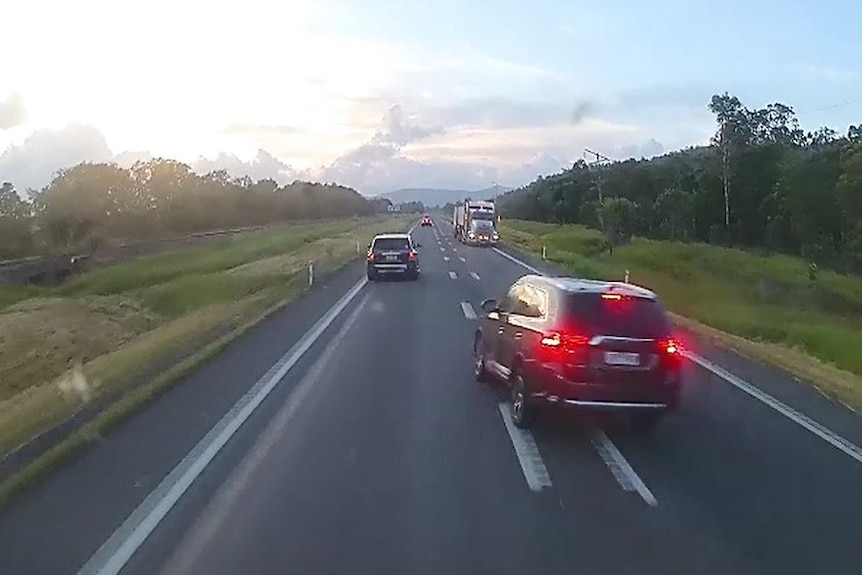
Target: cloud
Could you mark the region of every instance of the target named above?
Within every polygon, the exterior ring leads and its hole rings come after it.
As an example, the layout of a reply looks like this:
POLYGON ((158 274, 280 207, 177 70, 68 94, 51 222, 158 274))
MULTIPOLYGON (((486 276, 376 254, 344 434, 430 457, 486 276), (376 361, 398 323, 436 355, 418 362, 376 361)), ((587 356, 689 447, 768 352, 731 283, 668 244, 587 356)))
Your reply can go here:
POLYGON ((202 174, 218 170, 224 170, 235 176, 248 176, 254 180, 267 179, 272 179, 281 184, 286 184, 296 179, 300 174, 289 165, 283 162, 265 150, 259 149, 255 157, 251 160, 246 162, 234 155, 223 153, 212 159, 202 157, 190 164, 193 170, 202 174))
POLYGON ((538 99, 517 99, 505 97, 471 97, 444 104, 417 103, 418 116, 424 120, 450 128, 459 127, 477 127, 495 129, 506 129, 557 125, 564 124, 569 111, 568 106, 565 102, 551 102, 538 99))
POLYGON ((10 129, 25 123, 27 120, 27 113, 22 96, 18 93, 14 93, 4 101, 0 102, 0 130, 10 129))
POLYGON ((11 146, 0 155, 0 180, 10 181, 19 189, 33 188, 38 189, 46 185, 57 170, 75 165, 82 162, 101 162, 110 161, 113 155, 104 136, 94 127, 81 124, 72 124, 58 130, 36 130, 20 144, 11 146))
POLYGON ((111 160, 121 167, 128 169, 137 162, 146 162, 152 160, 153 158, 152 154, 147 151, 126 151, 115 155, 111 160))
POLYGON ((264 137, 294 135, 303 132, 300 128, 288 125, 266 125, 237 122, 226 125, 222 131, 227 134, 232 135, 259 137, 264 137))
POLYGON ((652 137, 648 140, 639 144, 629 144, 618 147, 618 151, 615 155, 620 159, 624 159, 635 158, 635 159, 650 158, 661 154, 666 151, 664 145, 652 137))
POLYGON ((382 127, 375 132, 369 141, 338 157, 330 164, 316 171, 317 176, 328 181, 336 181, 356 186, 360 189, 374 188, 375 192, 386 191, 389 183, 405 178, 422 176, 417 170, 422 170, 421 164, 397 155, 404 147, 434 135, 441 135, 446 132, 442 127, 423 125, 405 113, 400 104, 390 106, 382 121, 382 127))
MULTIPOLYGON (((116 154, 112 153, 104 136, 93 125, 73 124, 58 130, 36 130, 20 144, 11 146, 0 155, 0 181, 11 181, 20 191, 28 188, 39 189, 48 184, 58 170, 76 165, 82 162, 113 162, 125 168, 132 166, 136 161, 147 161, 154 158, 149 151, 127 151, 116 154)), ((201 157, 189 165, 200 174, 223 169, 235 176, 247 175, 255 180, 271 178, 281 183, 288 183, 303 175, 265 150, 260 149, 252 160, 245 161, 232 154, 222 153, 212 159, 201 157)))
MULTIPOLYGON (((368 195, 405 187, 456 188, 483 188, 494 182, 515 187, 529 182, 539 175, 557 172, 582 156, 585 146, 618 158, 654 156, 666 148, 637 125, 609 121, 593 116, 597 106, 591 101, 543 104, 539 101, 508 99, 477 99, 437 106, 389 104, 376 123, 368 121, 367 126, 353 135, 365 134, 333 159, 314 168, 299 167, 288 160, 302 142, 288 134, 266 146, 258 146, 251 159, 224 152, 188 162, 198 174, 222 169, 237 177, 246 175, 256 180, 270 178, 284 185, 296 179, 336 182, 353 187, 368 195)), ((11 180, 19 189, 45 186, 55 171, 84 161, 99 162, 112 161, 124 167, 152 159, 152 153, 145 150, 112 153, 103 135, 92 126, 73 125, 60 130, 38 130, 20 144, 10 148, 0 156, 0 179, 11 180)), ((234 124, 236 131, 255 130, 259 126, 234 124)), ((322 129, 317 138, 332 137, 322 129)), ((379 102, 369 105, 369 110, 380 109, 379 102)), ((280 131, 278 124, 263 127, 280 131)))
POLYGON ((373 143, 380 144, 390 144, 396 147, 400 147, 436 134, 444 134, 444 129, 439 126, 422 126, 406 116, 400 104, 395 104, 390 107, 384 119, 384 127, 374 135, 373 143))

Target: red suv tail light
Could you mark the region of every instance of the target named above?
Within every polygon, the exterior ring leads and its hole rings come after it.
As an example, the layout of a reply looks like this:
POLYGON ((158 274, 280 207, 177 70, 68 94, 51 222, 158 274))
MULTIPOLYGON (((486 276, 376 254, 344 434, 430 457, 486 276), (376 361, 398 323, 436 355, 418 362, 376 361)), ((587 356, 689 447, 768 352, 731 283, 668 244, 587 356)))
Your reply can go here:
POLYGON ((589 338, 583 335, 557 331, 543 334, 540 343, 539 355, 541 360, 545 361, 575 365, 587 365, 589 358, 589 338))
POLYGON ((368 262, 373 262, 375 259, 375 254, 372 252, 368 252, 367 254, 367 258, 366 258, 368 262))
POLYGON ((589 342, 589 338, 585 336, 576 334, 572 334, 561 332, 553 332, 544 334, 541 340, 541 346, 551 348, 570 349, 587 345, 589 342))
POLYGON ((668 355, 676 355, 680 352, 680 347, 676 340, 672 339, 668 339, 660 342, 660 349, 668 355))

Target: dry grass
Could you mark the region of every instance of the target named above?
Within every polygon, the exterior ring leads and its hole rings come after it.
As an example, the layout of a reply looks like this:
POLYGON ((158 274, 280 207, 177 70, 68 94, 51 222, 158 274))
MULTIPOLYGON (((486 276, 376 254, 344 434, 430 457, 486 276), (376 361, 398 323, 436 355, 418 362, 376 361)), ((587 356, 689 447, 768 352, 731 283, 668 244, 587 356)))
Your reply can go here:
POLYGON ((141 305, 138 299, 121 296, 89 296, 74 299, 62 298, 35 298, 19 302, 0 313, 0 402, 43 381, 46 374, 58 375, 78 362, 86 362, 122 345, 138 335, 156 326, 160 318, 141 305))
MULTIPOLYGON (((90 361, 74 361, 67 365, 62 357, 54 357, 48 353, 35 365, 46 373, 57 373, 53 377, 31 380, 39 382, 0 402, 0 452, 5 453, 41 432, 60 422, 82 407, 106 393, 145 374, 147 368, 173 352, 194 345, 195 341, 236 317, 242 306, 238 304, 227 304, 202 310, 131 338, 124 343, 118 343, 110 350, 95 357, 90 361), (62 363, 62 368, 57 370, 57 365, 62 363)), ((100 335, 78 341, 74 352, 81 354, 83 349, 95 354, 100 347, 106 348, 106 340, 100 335)), ((128 338, 131 331, 124 334, 128 338)))

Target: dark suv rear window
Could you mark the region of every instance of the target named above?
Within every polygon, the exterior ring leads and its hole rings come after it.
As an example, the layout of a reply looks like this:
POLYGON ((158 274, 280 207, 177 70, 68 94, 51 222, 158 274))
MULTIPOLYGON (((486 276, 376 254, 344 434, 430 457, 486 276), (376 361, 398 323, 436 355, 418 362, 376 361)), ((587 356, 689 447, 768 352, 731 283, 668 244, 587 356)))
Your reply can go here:
POLYGON ((409 249, 408 239, 404 238, 379 238, 374 241, 373 249, 380 251, 392 251, 405 250, 409 249))
POLYGON ((611 335, 615 336, 653 339, 667 336, 671 330, 667 316, 661 304, 657 300, 635 297, 625 297, 619 300, 604 299, 597 292, 587 294, 571 294, 566 297, 565 319, 575 330, 582 330, 590 335, 611 335))

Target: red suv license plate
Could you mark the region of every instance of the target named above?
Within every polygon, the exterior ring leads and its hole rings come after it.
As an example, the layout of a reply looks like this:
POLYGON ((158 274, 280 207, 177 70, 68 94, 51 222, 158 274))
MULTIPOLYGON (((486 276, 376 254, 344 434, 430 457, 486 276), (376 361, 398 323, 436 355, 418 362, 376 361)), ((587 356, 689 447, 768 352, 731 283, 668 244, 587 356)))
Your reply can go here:
POLYGON ((606 365, 631 366, 640 366, 640 357, 638 353, 616 352, 605 352, 604 357, 606 365))

